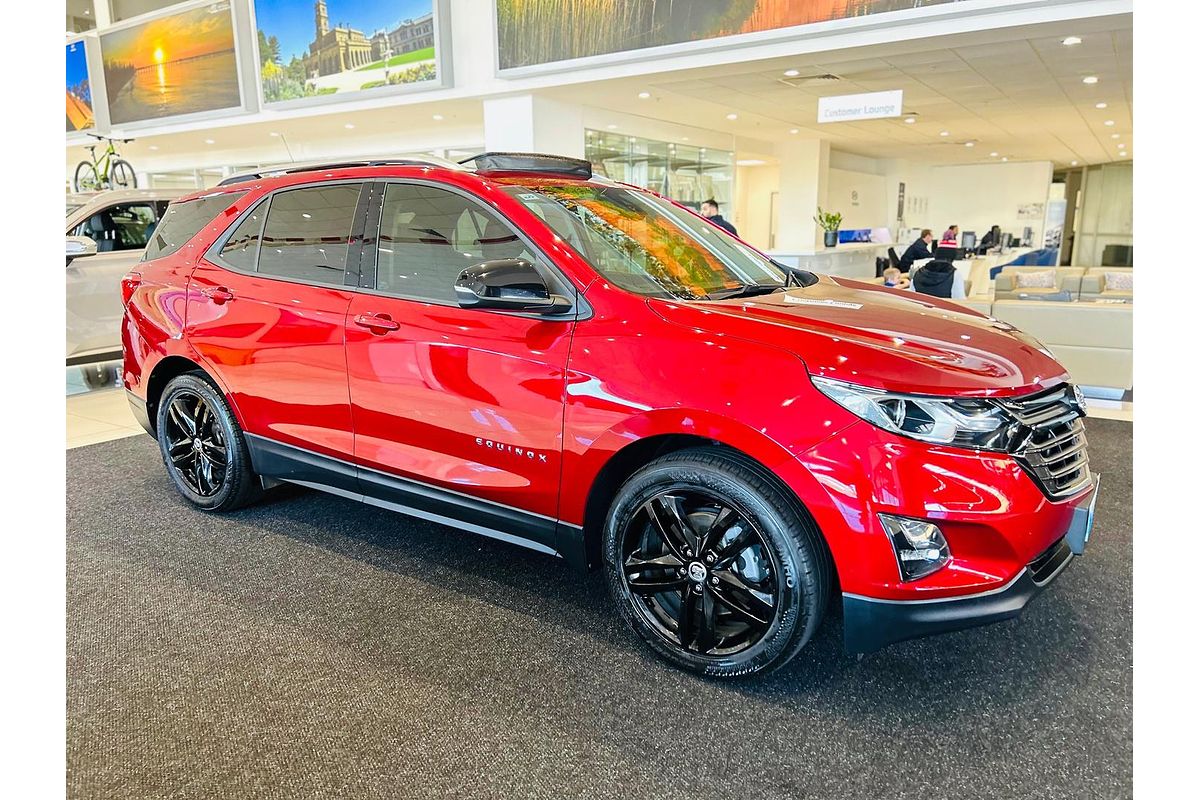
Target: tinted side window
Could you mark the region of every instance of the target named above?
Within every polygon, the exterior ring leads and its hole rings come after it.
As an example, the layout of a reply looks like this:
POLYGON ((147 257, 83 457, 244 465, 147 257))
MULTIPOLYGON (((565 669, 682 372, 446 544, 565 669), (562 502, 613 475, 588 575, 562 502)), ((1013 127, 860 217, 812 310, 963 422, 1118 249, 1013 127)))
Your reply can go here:
POLYGON ((261 202, 238 225, 226 241, 220 252, 221 260, 236 269, 250 272, 255 271, 260 239, 264 220, 268 207, 268 202, 261 202))
POLYGON ((71 235, 86 236, 96 241, 98 252, 105 252, 143 249, 159 218, 154 203, 124 203, 101 209, 77 226, 71 235))
POLYGON ((485 260, 522 257, 533 261, 534 256, 511 228, 489 209, 462 196, 436 187, 406 184, 389 184, 385 190, 381 215, 376 282, 377 290, 417 299, 456 304, 453 286, 458 274, 467 266, 485 260))
POLYGON ((145 260, 159 258, 173 253, 185 244, 221 213, 243 196, 246 192, 234 192, 205 197, 181 203, 171 203, 162 218, 155 228, 146 246, 145 260))
POLYGON ((324 185, 278 192, 271 198, 259 251, 258 272, 299 280, 338 285, 342 285, 353 221, 361 184, 324 185))

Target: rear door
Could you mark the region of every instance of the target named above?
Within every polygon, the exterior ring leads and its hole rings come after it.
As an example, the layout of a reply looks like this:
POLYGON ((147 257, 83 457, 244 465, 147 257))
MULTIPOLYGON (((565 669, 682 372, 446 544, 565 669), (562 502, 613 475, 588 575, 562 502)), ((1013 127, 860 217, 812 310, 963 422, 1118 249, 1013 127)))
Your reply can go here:
POLYGON ((138 200, 112 204, 100 209, 67 231, 67 235, 86 236, 97 243, 97 255, 75 259, 66 267, 66 301, 67 359, 113 354, 118 358, 121 346, 120 329, 123 312, 120 289, 120 280, 141 258, 149 237, 160 219, 167 200, 138 200))
MULTIPOLYGON (((439 504, 453 507, 451 515, 490 530, 520 530, 520 536, 552 547, 560 471, 565 371, 574 319, 458 307, 453 287, 460 270, 469 265, 487 259, 521 257, 538 263, 536 251, 497 213, 469 195, 424 183, 383 182, 377 248, 372 240, 364 251, 363 290, 352 300, 347 318, 346 353, 355 431, 355 457, 365 493, 436 515, 439 504), (378 249, 376 271, 369 255, 378 249)), ((558 293, 572 294, 571 286, 546 267, 544 271, 558 293)))
MULTIPOLYGON (((345 361, 345 316, 352 294, 345 282, 357 283, 358 241, 354 234, 363 182, 341 181, 278 190, 247 211, 229 234, 214 245, 193 271, 188 291, 187 334, 191 344, 219 375, 236 404, 256 458, 262 451, 301 461, 307 451, 349 460, 353 453, 353 441, 345 361)), ((353 476, 346 476, 346 489, 354 489, 353 476)))

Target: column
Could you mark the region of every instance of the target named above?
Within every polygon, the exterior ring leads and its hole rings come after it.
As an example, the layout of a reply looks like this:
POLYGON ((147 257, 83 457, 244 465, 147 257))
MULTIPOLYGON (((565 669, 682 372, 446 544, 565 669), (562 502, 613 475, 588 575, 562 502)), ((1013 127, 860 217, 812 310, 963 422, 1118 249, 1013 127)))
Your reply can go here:
POLYGON ((780 161, 779 217, 775 248, 779 252, 809 252, 823 248, 823 232, 814 220, 818 206, 826 207, 829 161, 829 142, 821 139, 802 139, 781 144, 775 148, 780 161))
POLYGON ((582 158, 584 154, 583 108, 530 94, 512 96, 485 99, 483 103, 485 148, 489 151, 534 152, 582 158))

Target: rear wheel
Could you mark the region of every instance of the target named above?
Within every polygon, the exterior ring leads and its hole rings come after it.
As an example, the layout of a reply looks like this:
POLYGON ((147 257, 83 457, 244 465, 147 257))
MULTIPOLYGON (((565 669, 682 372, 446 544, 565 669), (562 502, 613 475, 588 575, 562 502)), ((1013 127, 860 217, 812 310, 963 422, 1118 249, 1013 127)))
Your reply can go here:
POLYGON ((655 652, 684 669, 715 677, 738 677, 768 671, 783 665, 808 642, 823 616, 830 591, 831 565, 817 530, 782 489, 752 465, 715 447, 669 453, 638 471, 621 487, 611 509, 604 536, 606 570, 611 594, 625 620, 655 652))
POLYGON ((186 373, 175 378, 167 385, 158 404, 156 431, 162 457, 168 473, 179 492, 195 506, 208 511, 229 511, 257 500, 261 495, 261 487, 252 470, 244 436, 223 395, 202 373, 186 373))
POLYGON ((99 177, 93 164, 85 161, 78 164, 75 172, 73 185, 76 192, 88 192, 99 191, 101 188, 101 182, 99 177))
POLYGON ((137 182, 136 175, 131 164, 123 159, 117 159, 112 162, 110 169, 109 176, 110 188, 114 189, 121 188, 137 188, 137 182))

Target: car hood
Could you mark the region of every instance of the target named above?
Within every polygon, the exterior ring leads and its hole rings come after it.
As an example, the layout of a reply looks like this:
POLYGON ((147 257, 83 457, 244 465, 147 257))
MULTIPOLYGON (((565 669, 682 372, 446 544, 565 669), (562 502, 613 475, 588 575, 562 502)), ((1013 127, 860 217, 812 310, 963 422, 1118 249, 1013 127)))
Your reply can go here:
POLYGON ((1022 394, 1053 386, 1067 379, 1066 370, 1034 339, 1007 324, 948 301, 827 275, 811 286, 765 295, 711 302, 683 303, 651 300, 651 305, 664 319, 702 331, 757 341, 787 349, 800 357, 811 374, 891 391, 962 396, 1001 396, 1022 394))

